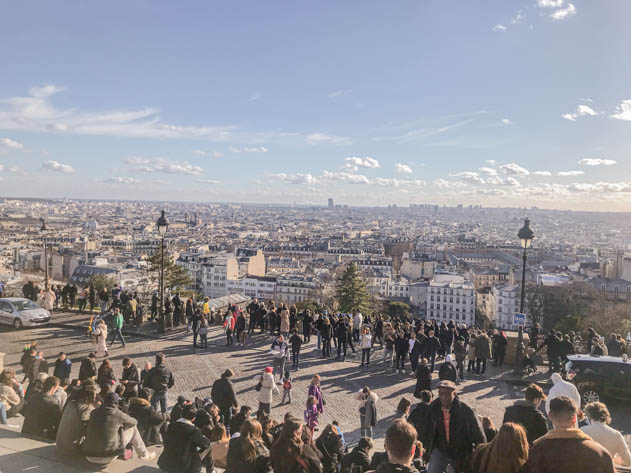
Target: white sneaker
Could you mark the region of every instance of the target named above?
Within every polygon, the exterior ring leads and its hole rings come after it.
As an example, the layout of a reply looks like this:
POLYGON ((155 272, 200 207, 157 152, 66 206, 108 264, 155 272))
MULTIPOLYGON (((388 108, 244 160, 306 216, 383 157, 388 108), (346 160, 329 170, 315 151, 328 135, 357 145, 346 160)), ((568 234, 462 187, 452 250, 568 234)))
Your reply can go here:
POLYGON ((396 374, 400 374, 398 373, 400 372, 398 368, 396 371, 396 374))
POLYGON ((147 454, 144 455, 140 457, 141 460, 146 461, 150 461, 156 458, 156 454, 157 453, 148 451, 147 454))

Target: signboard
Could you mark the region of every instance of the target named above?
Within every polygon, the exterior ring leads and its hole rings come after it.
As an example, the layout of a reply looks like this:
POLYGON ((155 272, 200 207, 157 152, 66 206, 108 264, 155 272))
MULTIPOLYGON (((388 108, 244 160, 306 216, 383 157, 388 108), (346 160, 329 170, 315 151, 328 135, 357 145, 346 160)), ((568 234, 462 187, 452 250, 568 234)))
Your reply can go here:
POLYGON ((513 324, 520 326, 518 325, 524 326, 526 322, 526 315, 521 313, 514 313, 514 317, 513 324))

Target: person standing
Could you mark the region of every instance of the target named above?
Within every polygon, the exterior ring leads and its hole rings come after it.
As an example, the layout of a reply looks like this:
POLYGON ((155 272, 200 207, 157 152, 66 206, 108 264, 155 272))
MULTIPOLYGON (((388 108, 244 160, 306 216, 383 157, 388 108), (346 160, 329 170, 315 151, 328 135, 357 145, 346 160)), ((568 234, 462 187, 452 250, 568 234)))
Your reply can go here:
POLYGON ((396 373, 399 374, 399 366, 402 373, 405 374, 405 368, 404 366, 406 357, 409 350, 409 343, 405 336, 404 332, 400 329, 395 339, 394 344, 395 351, 396 357, 396 373))
POLYGON ((293 366, 294 370, 299 370, 299 363, 301 346, 303 342, 301 338, 298 334, 298 330, 294 327, 292 335, 289 340, 289 344, 291 345, 291 351, 293 366))
POLYGON ((417 380, 415 389, 414 393, 414 397, 419 398, 422 391, 431 391, 431 387, 432 371, 431 371, 426 358, 422 358, 417 368, 416 375, 417 380))
POLYGON ((354 342, 359 343, 360 341, 361 331, 363 323, 363 316, 360 311, 356 310, 353 313, 353 338, 354 342))
POLYGON ((99 293, 100 308, 101 314, 105 313, 108 307, 109 295, 107 288, 103 287, 99 293))
POLYGON ((463 472, 465 465, 465 460, 473 451, 476 446, 486 442, 486 438, 477 416, 472 408, 458 398, 456 391, 456 385, 451 381, 441 381, 438 385, 439 397, 431 403, 431 416, 427 426, 432 433, 430 442, 426 447, 430 453, 428 473, 443 473, 449 464, 457 472, 463 472))
POLYGON ((503 331, 498 331, 498 333, 494 335, 493 339, 494 353, 494 366, 503 366, 505 356, 508 343, 507 337, 503 331))
MULTIPOLYGON (((197 339, 199 335, 199 330, 201 315, 199 308, 194 311, 194 312, 190 320, 190 326, 193 333, 193 347, 196 348, 197 346, 197 339)), ((201 341, 200 344, 201 346, 201 341)))
POLYGON ((259 391, 259 410, 268 414, 271 414, 271 406, 274 393, 279 394, 279 391, 274 380, 273 369, 272 367, 266 367, 263 373, 257 376, 256 379, 258 383, 257 388, 259 391))
POLYGON ((152 295, 151 301, 150 316, 151 320, 153 321, 158 315, 159 298, 157 293, 155 290, 152 295))
POLYGON ((237 342, 238 346, 245 346, 246 340, 246 320, 244 311, 239 310, 235 324, 235 328, 237 337, 237 342))
POLYGON ((577 473, 614 473, 615 469, 613 460, 609 452, 577 427, 577 420, 578 408, 574 401, 568 397, 562 396, 551 400, 549 404, 549 416, 554 428, 535 442, 530 450, 527 466, 529 472, 544 473, 568 472, 577 473))
POLYGON ((96 346, 96 356, 101 357, 105 356, 108 357, 109 355, 106 342, 108 333, 107 326, 102 318, 96 324, 93 333, 96 346))
POLYGON ((573 383, 563 380, 559 373, 553 373, 550 379, 552 380, 553 386, 550 390, 546 400, 545 409, 546 412, 549 416, 550 402, 557 397, 565 396, 573 400, 577 408, 580 409, 581 405, 581 396, 577 388, 573 383))
POLYGON ((112 321, 112 336, 109 347, 111 347, 116 340, 116 336, 120 337, 123 347, 126 347, 126 343, 122 333, 122 330, 124 321, 123 316, 120 312, 119 308, 117 306, 114 310, 114 313, 112 321))
POLYGON ((192 298, 187 298, 186 302, 185 311, 186 322, 187 326, 186 330, 188 333, 191 329, 194 315, 194 304, 192 298))
POLYGON ((289 311, 284 304, 280 310, 280 316, 279 314, 280 322, 280 332, 283 336, 288 337, 290 329, 290 315, 289 311))
POLYGON ((365 387, 354 396, 359 402, 360 423, 361 437, 365 437, 372 438, 373 433, 373 429, 376 425, 377 419, 377 414, 376 403, 378 399, 377 394, 373 392, 367 387, 365 387))
POLYGON ((482 331, 477 337, 475 343, 476 351, 475 349, 476 357, 476 373, 483 375, 486 369, 487 361, 492 355, 492 346, 491 341, 489 337, 486 332, 482 331))
POLYGON ((238 409, 238 404, 231 379, 234 373, 231 369, 226 369, 219 380, 218 378, 213 384, 211 392, 211 397, 214 403, 218 406, 223 417, 225 425, 229 426, 232 418, 233 409, 238 409))
POLYGON ((287 359, 289 355, 288 346, 284 339, 284 335, 280 335, 271 345, 271 351, 273 355, 273 373, 274 379, 278 373, 279 380, 283 376, 285 369, 285 364, 287 359))
POLYGON ((312 396, 316 399, 317 403, 316 405, 318 410, 318 413, 321 414, 323 413, 323 408, 325 404, 324 397, 321 390, 320 383, 321 379, 318 374, 314 374, 311 381, 308 391, 308 396, 312 396))
POLYGON ((176 328, 182 321, 183 310, 182 305, 183 307, 182 301, 180 297, 180 293, 176 291, 176 295, 172 298, 173 312, 173 324, 176 328))
POLYGON ((159 352, 156 356, 156 365, 146 374, 142 386, 150 388, 154 391, 151 400, 151 405, 156 410, 159 403, 162 414, 166 413, 167 409, 168 394, 168 390, 174 386, 174 378, 172 372, 164 365, 165 355, 159 352))
POLYGON ((457 375, 460 381, 464 381, 464 363, 467 356, 467 349, 465 345, 465 340, 463 336, 458 336, 454 345, 454 353, 456 361, 456 367, 457 375))
POLYGON ((204 349, 208 348, 207 342, 208 326, 208 322, 205 316, 202 315, 199 324, 200 347, 204 349))
POLYGON ((233 340, 232 336, 236 322, 234 315, 229 309, 224 320, 223 325, 226 335, 227 342, 227 346, 233 345, 233 340))
POLYGON ((622 433, 610 427, 611 417, 606 405, 600 402, 592 402, 585 407, 585 411, 590 421, 590 425, 582 427, 582 431, 605 448, 612 456, 615 463, 619 464, 625 467, 631 466, 631 453, 628 445, 622 433))
POLYGON ((328 317, 321 323, 321 328, 318 332, 318 345, 322 339, 322 358, 326 358, 328 359, 331 355, 331 340, 333 336, 333 328, 330 321, 328 317))
POLYGON ((434 372, 436 356, 441 347, 441 343, 435 335, 435 330, 429 330, 426 344, 425 349, 425 355, 424 355, 431 367, 431 372, 434 372))
POLYGON ((343 352, 343 356, 342 361, 346 361, 347 350, 348 330, 342 320, 340 319, 336 328, 337 341, 338 345, 337 359, 341 359, 342 350, 343 352))
POLYGON ((310 343, 310 339, 313 328, 313 321, 311 312, 308 308, 302 315, 302 329, 304 341, 305 344, 310 343))
POLYGON ((370 366, 370 354, 372 346, 372 336, 368 327, 363 329, 363 333, 361 336, 360 344, 362 351, 362 361, 360 366, 363 367, 365 362, 365 366, 368 367, 370 366))

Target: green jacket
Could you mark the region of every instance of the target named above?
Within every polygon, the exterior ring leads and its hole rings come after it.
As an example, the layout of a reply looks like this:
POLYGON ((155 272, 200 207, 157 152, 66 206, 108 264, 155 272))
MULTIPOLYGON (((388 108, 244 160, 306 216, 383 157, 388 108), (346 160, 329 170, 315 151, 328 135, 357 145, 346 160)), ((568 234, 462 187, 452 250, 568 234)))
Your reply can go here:
POLYGON ((123 319, 124 321, 122 314, 119 313, 118 315, 114 316, 113 321, 113 328, 120 329, 122 329, 123 325, 123 319))

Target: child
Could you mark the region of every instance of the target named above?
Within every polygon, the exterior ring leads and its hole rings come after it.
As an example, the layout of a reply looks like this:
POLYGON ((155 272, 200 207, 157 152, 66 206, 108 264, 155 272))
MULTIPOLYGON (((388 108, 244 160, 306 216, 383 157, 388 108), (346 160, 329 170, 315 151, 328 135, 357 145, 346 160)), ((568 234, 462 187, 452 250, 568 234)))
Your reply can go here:
POLYGON ((318 416, 317 401, 314 396, 309 396, 307 400, 306 407, 304 414, 305 425, 309 428, 312 434, 318 425, 318 416))
POLYGON ((291 404, 291 394, 292 384, 289 371, 287 368, 284 373, 284 376, 282 380, 283 390, 283 394, 282 398, 281 405, 285 405, 285 399, 288 398, 288 403, 291 404))

